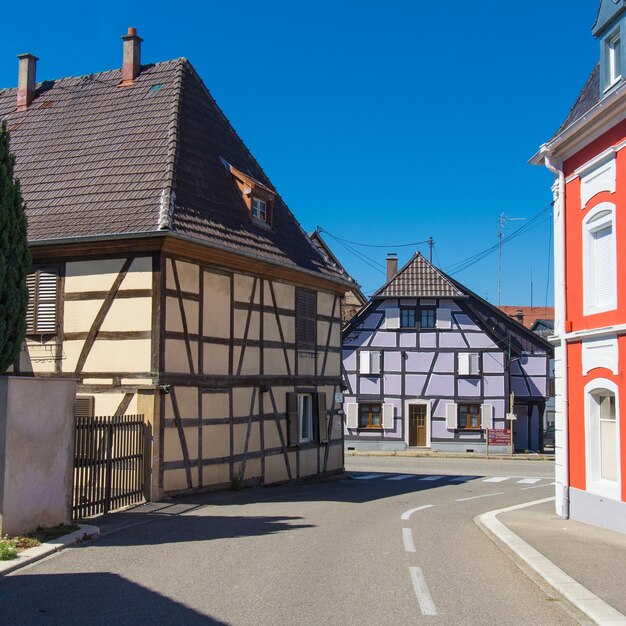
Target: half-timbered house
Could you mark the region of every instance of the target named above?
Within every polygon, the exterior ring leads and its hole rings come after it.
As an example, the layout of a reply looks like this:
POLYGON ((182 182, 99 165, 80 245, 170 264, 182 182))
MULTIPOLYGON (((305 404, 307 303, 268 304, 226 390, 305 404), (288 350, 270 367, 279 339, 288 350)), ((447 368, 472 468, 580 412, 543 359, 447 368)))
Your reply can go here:
POLYGON ((342 360, 345 380, 346 446, 350 449, 402 450, 410 447, 459 452, 483 452, 486 448, 486 430, 495 431, 493 451, 506 452, 511 449, 507 434, 513 414, 513 444, 516 450, 538 450, 542 448, 542 421, 547 395, 548 364, 551 353, 550 344, 436 268, 421 255, 417 253, 398 273, 396 258, 388 258, 388 281, 344 329, 342 360))
POLYGON ((132 28, 124 39, 124 68, 91 75, 35 82, 36 57, 20 55, 18 88, 0 90, 0 118, 7 122, 27 210, 33 267, 29 280, 28 340, 14 371, 23 375, 78 378, 78 410, 95 415, 142 414, 152 433, 147 496, 232 484, 265 484, 342 471, 343 461, 341 418, 336 414, 335 393, 340 391, 340 298, 353 284, 319 253, 213 99, 187 59, 140 65, 140 38, 132 28))

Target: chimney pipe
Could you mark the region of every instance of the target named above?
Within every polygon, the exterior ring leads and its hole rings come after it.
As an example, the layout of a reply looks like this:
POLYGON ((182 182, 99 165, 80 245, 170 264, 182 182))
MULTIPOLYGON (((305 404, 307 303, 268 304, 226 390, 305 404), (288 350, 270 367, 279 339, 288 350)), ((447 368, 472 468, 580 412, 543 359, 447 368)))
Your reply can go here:
POLYGON ((518 309, 516 310, 515 319, 521 324, 523 324, 524 320, 524 313, 522 309, 518 309))
POLYGON ((397 274, 398 270, 398 261, 396 253, 388 253, 386 261, 387 263, 387 281, 389 281, 397 274))
POLYGON ((17 111, 25 111, 33 100, 35 96, 36 72, 36 63, 39 59, 30 53, 16 55, 19 60, 18 69, 17 109, 17 111))
POLYGON ((126 35, 122 36, 123 42, 123 55, 122 78, 121 85, 132 85, 140 72, 141 66, 140 46, 143 39, 138 36, 135 27, 129 27, 126 35))

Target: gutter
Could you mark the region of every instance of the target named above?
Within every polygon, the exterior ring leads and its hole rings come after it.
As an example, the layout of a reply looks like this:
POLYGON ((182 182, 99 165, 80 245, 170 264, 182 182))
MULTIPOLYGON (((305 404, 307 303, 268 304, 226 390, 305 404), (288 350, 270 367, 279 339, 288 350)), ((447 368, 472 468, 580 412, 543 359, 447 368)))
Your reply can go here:
MULTIPOLYGON (((28 241, 29 247, 38 248, 54 245, 63 245, 118 240, 136 240, 150 238, 162 238, 169 237, 202 245, 206 247, 231 253, 267 264, 292 270, 347 287, 353 289, 358 286, 354 281, 332 276, 266 257, 250 252, 237 249, 173 231, 169 230, 161 230, 157 231, 135 232, 110 235, 96 235, 88 237, 69 237, 54 239, 28 241)), ((308 238, 305 232, 305 237, 308 238)))
POLYGON ((559 270, 555 282, 555 331, 554 335, 558 340, 562 349, 561 367, 562 381, 562 413, 563 417, 562 430, 563 467, 562 500, 561 517, 569 520, 569 492, 570 486, 569 473, 569 447, 568 374, 568 359, 566 323, 566 260, 565 243, 566 239, 565 220, 565 175, 561 163, 554 161, 552 154, 544 143, 540 151, 541 159, 548 170, 552 172, 557 179, 554 191, 555 199, 554 205, 555 261, 555 271, 558 263, 559 270))

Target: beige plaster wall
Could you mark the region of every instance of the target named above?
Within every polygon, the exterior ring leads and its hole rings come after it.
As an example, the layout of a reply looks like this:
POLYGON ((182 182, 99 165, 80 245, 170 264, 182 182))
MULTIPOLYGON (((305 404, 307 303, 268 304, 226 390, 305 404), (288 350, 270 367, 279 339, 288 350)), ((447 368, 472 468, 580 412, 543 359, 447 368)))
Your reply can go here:
POLYGON ((74 442, 74 406, 76 383, 71 380, 10 377, 0 377, 0 536, 7 534, 22 534, 33 530, 40 526, 53 526, 71 521, 72 483, 74 442))

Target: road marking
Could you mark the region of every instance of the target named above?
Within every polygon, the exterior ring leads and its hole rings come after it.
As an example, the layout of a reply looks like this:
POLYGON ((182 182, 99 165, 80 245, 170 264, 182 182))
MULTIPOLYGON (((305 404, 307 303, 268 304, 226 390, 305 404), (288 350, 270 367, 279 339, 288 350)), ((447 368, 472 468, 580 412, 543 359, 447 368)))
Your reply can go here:
POLYGON ((477 477, 473 476, 457 476, 453 478, 452 477, 451 482, 464 482, 475 479, 477 477))
POLYGON ((455 501, 460 502, 471 500, 488 497, 499 495, 503 495, 504 492, 495 492, 493 493, 492 493, 480 495, 469 497, 458 499, 455 501))
POLYGON ((418 480, 425 481, 433 481, 437 480, 442 479, 445 477, 442 475, 433 475, 431 476, 423 477, 418 480))
POLYGON ((437 610, 430 594, 421 568, 417 567, 410 567, 409 569, 413 585, 420 608, 423 615, 434 616, 438 615, 437 610))
POLYGON ((554 485, 556 483, 545 483, 547 484, 537 485, 533 485, 535 486, 521 488, 520 490, 524 490, 535 489, 539 488, 550 487, 554 485))
POLYGON ((493 483, 499 483, 510 479, 510 477, 491 477, 486 479, 482 482, 493 483))
POLYGON ((405 552, 416 552, 416 550, 413 539, 412 532, 410 528, 402 528, 403 541, 404 545, 405 552))
POLYGON ((369 480, 377 478, 384 476, 383 474, 366 474, 368 475, 354 476, 353 475, 353 479, 358 480, 369 480))
POLYGON ((401 515, 401 520, 409 520, 412 514, 415 512, 429 508, 433 507, 435 505, 428 504, 411 509, 405 512, 401 515))
POLYGON ((516 482, 519 484, 534 484, 540 481, 542 479, 540 478, 524 478, 516 482))
POLYGON ((403 480, 414 477, 416 476, 412 474, 403 474, 405 475, 400 475, 388 478, 385 480, 403 480))

